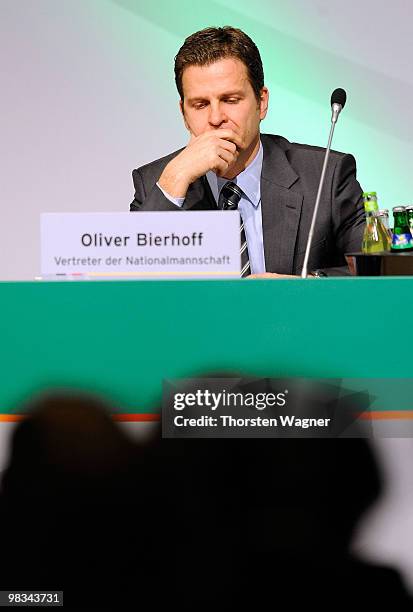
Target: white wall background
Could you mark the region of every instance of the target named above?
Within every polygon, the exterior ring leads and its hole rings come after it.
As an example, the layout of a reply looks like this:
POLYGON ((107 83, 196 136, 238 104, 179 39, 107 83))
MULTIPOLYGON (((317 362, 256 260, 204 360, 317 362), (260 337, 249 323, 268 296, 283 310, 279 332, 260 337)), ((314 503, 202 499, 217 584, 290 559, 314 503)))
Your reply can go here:
POLYGON ((30 279, 39 273, 39 214, 43 211, 126 211, 133 195, 130 173, 133 168, 186 144, 186 134, 179 115, 173 76, 173 58, 187 33, 206 25, 232 23, 245 29, 260 46, 271 96, 269 113, 262 130, 282 134, 294 141, 325 145, 327 139, 330 92, 336 86, 345 86, 350 96, 336 133, 333 147, 356 154, 360 183, 368 190, 378 190, 382 208, 413 201, 410 164, 413 154, 413 122, 410 111, 413 89, 411 20, 413 16, 411 0, 396 0, 383 6, 373 0, 341 2, 337 0, 256 0, 253 5, 245 0, 211 1, 206 8, 188 0, 147 2, 142 0, 0 0, 0 201, 2 209, 0 279, 30 279))

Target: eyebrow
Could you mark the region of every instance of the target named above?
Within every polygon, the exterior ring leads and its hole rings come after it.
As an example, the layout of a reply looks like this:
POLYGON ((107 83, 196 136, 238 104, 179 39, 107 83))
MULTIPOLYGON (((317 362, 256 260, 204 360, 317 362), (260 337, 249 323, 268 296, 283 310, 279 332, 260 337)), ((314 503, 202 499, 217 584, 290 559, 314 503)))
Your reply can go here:
MULTIPOLYGON (((225 98, 237 96, 242 97, 245 93, 239 90, 235 90, 233 91, 227 92, 222 94, 219 98, 225 98)), ((201 97, 188 98, 188 103, 193 103, 201 101, 206 101, 207 99, 208 98, 204 97, 199 96, 201 97)))

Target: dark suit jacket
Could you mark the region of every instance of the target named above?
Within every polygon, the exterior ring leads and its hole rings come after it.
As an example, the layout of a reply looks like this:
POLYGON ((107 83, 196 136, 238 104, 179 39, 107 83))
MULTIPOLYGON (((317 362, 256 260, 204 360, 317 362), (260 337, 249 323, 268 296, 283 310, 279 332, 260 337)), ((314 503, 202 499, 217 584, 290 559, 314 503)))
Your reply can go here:
MULTIPOLYGON (((311 146, 292 143, 280 136, 261 134, 264 154, 261 181, 262 220, 266 271, 287 274, 300 274, 302 268, 308 235, 322 167, 325 149, 311 146)), ((331 150, 309 261, 308 270, 333 268, 328 274, 344 274, 347 268, 338 269, 346 264, 343 253, 360 250, 364 226, 364 213, 361 187, 356 179, 356 164, 353 156, 331 150)), ((165 157, 134 170, 132 174, 135 188, 135 197, 130 207, 130 211, 173 211, 181 210, 166 198, 156 184, 163 170, 170 160, 181 151, 177 151, 165 157)), ((204 175, 190 185, 182 210, 208 210, 218 208, 204 175)))

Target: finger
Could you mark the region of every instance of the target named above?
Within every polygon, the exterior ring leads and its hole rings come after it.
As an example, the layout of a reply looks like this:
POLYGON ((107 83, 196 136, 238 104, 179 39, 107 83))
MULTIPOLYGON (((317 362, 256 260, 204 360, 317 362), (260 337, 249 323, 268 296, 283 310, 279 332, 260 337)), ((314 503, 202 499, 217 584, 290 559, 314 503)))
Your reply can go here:
POLYGON ((241 148, 243 143, 241 138, 234 130, 228 129, 219 129, 219 131, 217 131, 217 135, 220 139, 229 141, 234 143, 236 146, 241 148))
POLYGON ((229 165, 233 163, 236 159, 237 158, 237 154, 233 154, 235 153, 221 148, 218 152, 218 156, 222 159, 229 165))
POLYGON ((222 139, 219 139, 219 150, 223 149, 234 154, 237 153, 238 155, 238 150, 236 144, 231 141, 222 139))
POLYGON ((217 157, 216 161, 212 169, 218 176, 223 176, 226 172, 230 164, 226 161, 223 159, 219 157, 217 157))

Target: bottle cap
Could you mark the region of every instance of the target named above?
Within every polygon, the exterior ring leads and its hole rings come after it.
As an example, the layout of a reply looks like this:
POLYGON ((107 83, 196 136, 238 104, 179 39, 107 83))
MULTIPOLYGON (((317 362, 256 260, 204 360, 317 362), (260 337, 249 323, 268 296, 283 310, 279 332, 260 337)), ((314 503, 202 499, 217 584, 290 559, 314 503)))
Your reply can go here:
POLYGON ((378 209, 377 196, 376 192, 364 192, 363 195, 364 206, 366 213, 378 212, 378 209))

